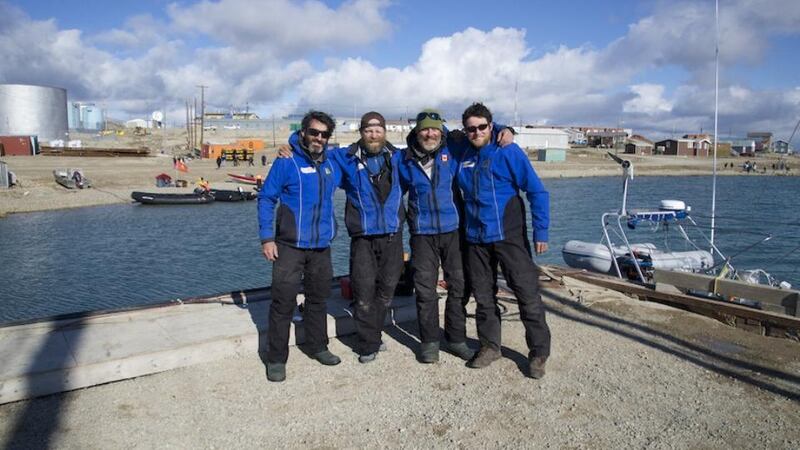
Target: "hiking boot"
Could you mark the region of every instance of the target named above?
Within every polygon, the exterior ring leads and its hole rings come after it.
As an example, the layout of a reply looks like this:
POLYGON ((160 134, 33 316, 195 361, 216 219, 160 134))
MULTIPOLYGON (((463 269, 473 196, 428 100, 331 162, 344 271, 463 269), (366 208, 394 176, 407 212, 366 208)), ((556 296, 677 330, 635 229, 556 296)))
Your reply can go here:
POLYGON ((419 357, 419 361, 426 364, 430 364, 435 363, 439 361, 439 342, 428 342, 426 343, 421 343, 419 357))
POLYGON ((281 382, 285 380, 286 376, 286 365, 283 363, 271 363, 267 362, 267 377, 269 381, 274 382, 281 382))
POLYGON ((328 350, 327 349, 312 355, 312 358, 316 360, 322 364, 328 366, 332 366, 337 365, 341 362, 340 358, 328 350))
POLYGON ((474 368, 483 368, 487 367, 495 361, 501 358, 501 353, 499 351, 487 346, 488 347, 481 347, 477 354, 473 358, 466 363, 467 367, 474 368))
POLYGON ((530 357, 529 360, 529 377, 536 379, 542 379, 545 375, 545 365, 548 357, 530 357))
POLYGON ((462 342, 456 343, 448 342, 447 345, 448 350, 463 360, 468 361, 472 359, 475 355, 475 351, 468 346, 466 342, 462 342))
POLYGON ((365 364, 373 361, 376 359, 378 352, 362 355, 359 355, 358 360, 360 363, 365 364))

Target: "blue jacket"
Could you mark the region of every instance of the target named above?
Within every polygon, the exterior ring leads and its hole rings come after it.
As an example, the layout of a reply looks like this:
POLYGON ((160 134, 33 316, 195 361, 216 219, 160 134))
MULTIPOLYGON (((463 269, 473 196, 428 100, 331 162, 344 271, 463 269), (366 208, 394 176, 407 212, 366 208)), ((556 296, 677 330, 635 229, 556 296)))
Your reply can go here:
POLYGON ((299 135, 296 131, 291 137, 289 142, 293 151, 292 158, 277 158, 273 164, 258 197, 259 234, 262 242, 276 241, 298 248, 327 248, 335 236, 337 226, 334 214, 333 196, 336 188, 340 183, 342 174, 337 165, 332 163, 324 154, 319 162, 314 162, 299 145, 299 135), (280 202, 276 220, 275 213, 275 205, 280 202))
POLYGON ((458 167, 457 179, 465 204, 466 238, 470 243, 489 243, 503 240, 511 233, 524 228, 526 217, 524 204, 518 193, 524 190, 531 205, 533 236, 534 242, 548 242, 549 212, 549 194, 535 172, 525 153, 515 144, 510 144, 500 150, 493 139, 489 144, 478 150, 470 146, 458 167))
POLYGON ((333 161, 342 174, 342 180, 341 185, 346 192, 345 223, 350 237, 374 235, 393 234, 401 231, 405 213, 402 201, 402 192, 400 187, 398 171, 399 163, 402 154, 390 144, 386 143, 387 161, 391 166, 391 187, 385 200, 381 202, 377 189, 371 182, 368 171, 362 159, 362 152, 357 142, 347 147, 338 148, 328 151, 328 158, 333 161))
POLYGON ((432 157, 434 162, 430 178, 425 172, 419 161, 414 155, 412 148, 417 145, 416 135, 413 130, 407 137, 408 147, 401 152, 402 156, 399 167, 400 182, 404 193, 408 191, 408 223, 411 234, 418 234, 427 235, 445 233, 457 230, 459 225, 459 212, 454 194, 454 183, 456 170, 458 163, 446 144, 434 152, 432 157))
MULTIPOLYGON (((460 130, 454 133, 461 133, 460 139, 453 139, 454 134, 444 127, 444 133, 447 138, 443 146, 434 151, 435 161, 430 179, 414 155, 413 147, 417 145, 416 131, 412 130, 407 137, 407 148, 403 150, 403 157, 400 164, 400 179, 403 192, 408 192, 408 223, 411 234, 420 234, 427 235, 445 233, 457 230, 460 222, 459 216, 463 216, 463 203, 457 196, 456 172, 461 159, 471 146, 466 136, 460 130)), ((506 129, 505 125, 493 123, 493 139, 496 140, 501 130, 506 129)))

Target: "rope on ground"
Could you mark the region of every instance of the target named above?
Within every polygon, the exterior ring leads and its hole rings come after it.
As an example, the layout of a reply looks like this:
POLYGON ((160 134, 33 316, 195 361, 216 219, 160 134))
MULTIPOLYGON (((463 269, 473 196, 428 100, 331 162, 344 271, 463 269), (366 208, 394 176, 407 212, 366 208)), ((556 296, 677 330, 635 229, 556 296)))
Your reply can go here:
POLYGON ((569 295, 579 303, 588 306, 601 301, 607 301, 618 298, 625 295, 615 291, 588 283, 568 276, 562 276, 562 282, 569 295))
POLYGON ((115 193, 97 188, 92 187, 91 189, 95 191, 104 193, 112 196, 122 201, 127 202, 130 200, 128 197, 122 197, 120 196, 115 193))

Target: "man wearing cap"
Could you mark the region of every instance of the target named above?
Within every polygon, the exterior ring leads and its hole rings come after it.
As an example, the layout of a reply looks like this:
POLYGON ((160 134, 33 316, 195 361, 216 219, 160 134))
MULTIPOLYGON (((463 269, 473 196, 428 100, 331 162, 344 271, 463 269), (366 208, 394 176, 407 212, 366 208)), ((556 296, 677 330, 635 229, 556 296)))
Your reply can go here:
POLYGON ((336 227, 334 214, 333 195, 341 179, 341 171, 328 159, 324 150, 336 124, 329 115, 318 111, 310 111, 302 120, 301 130, 290 136, 291 157, 276 159, 258 196, 259 233, 265 258, 273 263, 272 280, 272 300, 269 318, 267 364, 268 381, 279 382, 285 380, 290 326, 298 292, 302 283, 305 296, 303 315, 307 352, 323 365, 338 365, 341 359, 328 350, 326 303, 331 291, 332 270, 330 244, 335 236, 336 227), (275 206, 280 201, 276 216, 275 206))
MULTIPOLYGON (((444 120, 438 111, 427 108, 417 115, 415 127, 407 138, 407 147, 403 152, 399 169, 401 186, 408 195, 408 223, 410 232, 411 260, 415 289, 417 296, 417 312, 421 341, 419 361, 425 363, 436 363, 439 358, 439 313, 437 289, 438 272, 441 265, 448 292, 445 304, 445 342, 450 351, 465 360, 470 360, 475 352, 466 343, 466 291, 462 257, 463 237, 459 229, 462 206, 455 190, 455 175, 458 162, 469 144, 460 131, 448 132, 444 125, 444 120)), ((507 131, 500 139, 504 145, 513 142, 513 133, 507 131)), ((498 130, 505 127, 497 126, 498 130)))
POLYGON ((466 344, 466 314, 464 298, 464 277, 459 235, 459 213, 454 196, 453 183, 457 163, 448 148, 442 117, 438 111, 427 108, 418 114, 415 127, 407 137, 407 148, 403 151, 399 170, 401 186, 408 195, 408 220, 414 285, 417 297, 416 304, 421 343, 418 359, 423 363, 434 363, 438 361, 440 344, 438 295, 436 291, 440 264, 442 268, 448 292, 445 307, 445 340, 448 348, 461 358, 469 360, 475 352, 466 344))
POLYGON ((465 203, 465 234, 468 242, 466 264, 476 304, 476 322, 480 344, 479 352, 467 365, 473 368, 484 368, 501 357, 501 321, 491 284, 496 281, 496 267, 499 262, 518 301, 521 320, 525 329, 528 348, 529 377, 542 378, 545 374, 545 364, 550 352, 550 331, 545 318, 545 310, 539 292, 538 271, 531 258, 531 250, 527 235, 525 205, 518 193, 524 191, 530 203, 535 251, 539 255, 548 249, 549 207, 549 194, 537 176, 524 152, 514 143, 500 151, 492 138, 492 114, 482 103, 473 103, 461 116, 470 146, 458 166, 456 178, 465 203))
POLYGON ((330 150, 330 156, 342 172, 342 186, 346 192, 345 222, 350 238, 350 275, 354 301, 354 316, 358 340, 356 349, 361 363, 374 361, 381 346, 381 334, 385 316, 401 274, 403 261, 402 222, 405 214, 399 180, 398 170, 401 153, 386 140, 385 118, 375 111, 362 115, 360 126, 360 140, 347 147, 330 150))

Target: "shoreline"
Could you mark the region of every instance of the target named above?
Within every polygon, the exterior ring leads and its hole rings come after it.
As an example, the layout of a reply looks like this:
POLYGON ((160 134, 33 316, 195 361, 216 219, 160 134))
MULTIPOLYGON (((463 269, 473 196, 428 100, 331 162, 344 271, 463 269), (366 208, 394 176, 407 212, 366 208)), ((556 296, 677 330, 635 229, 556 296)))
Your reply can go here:
MULTIPOLYGON (((236 183, 230 180, 228 173, 262 173, 265 177, 270 165, 262 167, 258 156, 259 164, 252 166, 241 164, 235 167, 228 163, 218 170, 214 160, 195 159, 187 162, 190 172, 182 173, 173 170, 171 155, 162 154, 148 157, 74 157, 58 156, 4 157, 3 160, 17 176, 19 184, 12 188, 0 191, 0 219, 14 214, 128 203, 133 202, 130 196, 132 191, 183 192, 191 192, 195 181, 202 177, 210 182, 212 188, 221 189, 249 188, 253 186, 236 183), (65 168, 81 168, 94 187, 82 190, 69 190, 55 183, 51 171, 65 168), (156 188, 154 180, 159 173, 165 173, 174 178, 188 180, 188 188, 156 188)), ((531 161, 541 179, 604 177, 613 177, 621 175, 620 167, 601 150, 570 149, 565 162, 547 162, 531 161)), ((697 159, 684 157, 624 155, 635 164, 634 176, 712 176, 712 161, 707 158, 697 159)), ((780 172, 769 170, 765 173, 745 173, 739 167, 717 169, 717 176, 799 176, 800 171, 780 172)), ((768 155, 756 160, 761 167, 767 167, 777 160, 777 155, 768 155)), ((741 164, 741 157, 718 158, 718 164, 741 164)), ((800 157, 788 157, 790 167, 799 167, 800 157)), ((274 160, 276 150, 266 150, 268 161, 274 160)))

